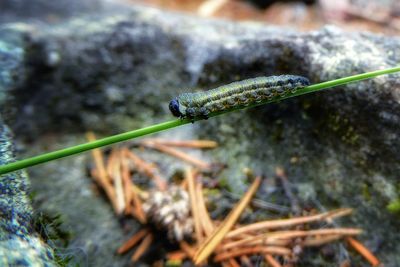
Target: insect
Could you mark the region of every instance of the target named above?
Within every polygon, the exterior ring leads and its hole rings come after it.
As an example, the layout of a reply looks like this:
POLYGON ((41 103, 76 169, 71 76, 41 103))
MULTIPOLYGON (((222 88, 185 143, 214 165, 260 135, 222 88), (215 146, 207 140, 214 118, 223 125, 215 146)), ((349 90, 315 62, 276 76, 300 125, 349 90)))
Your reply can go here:
POLYGON ((207 119, 209 115, 216 112, 227 111, 242 106, 246 106, 268 100, 278 99, 288 94, 296 92, 297 89, 302 88, 310 84, 309 80, 305 77, 293 75, 280 75, 282 76, 259 77, 235 82, 206 91, 193 93, 184 93, 173 99, 169 104, 169 108, 173 115, 177 117, 193 119, 198 117, 207 119))

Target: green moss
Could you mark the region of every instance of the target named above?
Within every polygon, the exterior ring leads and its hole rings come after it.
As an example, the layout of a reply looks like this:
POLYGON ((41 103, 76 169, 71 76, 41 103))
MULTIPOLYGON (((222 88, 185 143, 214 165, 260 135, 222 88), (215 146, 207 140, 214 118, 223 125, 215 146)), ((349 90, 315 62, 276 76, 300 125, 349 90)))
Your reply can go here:
POLYGON ((221 189, 225 189, 229 191, 230 191, 230 185, 229 180, 228 178, 224 176, 225 177, 221 177, 218 181, 219 186, 221 189))
POLYGON ((399 214, 400 212, 400 199, 397 199, 389 203, 386 207, 388 211, 392 213, 396 213, 399 214))
POLYGON ((220 190, 218 189, 212 189, 204 188, 203 191, 204 191, 206 196, 208 197, 215 196, 220 196, 221 194, 220 190))
POLYGON ((362 194, 364 198, 364 200, 369 201, 371 200, 371 196, 370 187, 368 184, 364 183, 363 185, 362 183, 362 194))
POLYGON ((58 266, 71 266, 72 255, 68 256, 61 256, 62 254, 57 250, 57 246, 54 246, 54 243, 60 243, 63 249, 68 246, 71 235, 70 233, 62 229, 62 219, 60 214, 52 216, 44 212, 39 212, 34 215, 33 220, 33 226, 36 231, 40 236, 43 241, 50 245, 54 249, 55 261, 58 266))

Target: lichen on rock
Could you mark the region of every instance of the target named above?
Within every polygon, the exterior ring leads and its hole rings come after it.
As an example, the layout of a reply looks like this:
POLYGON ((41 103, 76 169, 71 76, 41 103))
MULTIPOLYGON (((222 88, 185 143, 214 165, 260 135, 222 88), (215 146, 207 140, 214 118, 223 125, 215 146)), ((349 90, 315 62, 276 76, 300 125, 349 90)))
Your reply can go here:
MULTIPOLYGON (((0 180, 0 266, 55 266, 52 248, 43 242, 35 231, 33 223, 33 211, 27 193, 29 181, 25 171, 18 171, 7 174, 1 175, 0 180)), ((3 165, 14 161, 14 159, 11 130, 0 120, 0 164, 3 165)))

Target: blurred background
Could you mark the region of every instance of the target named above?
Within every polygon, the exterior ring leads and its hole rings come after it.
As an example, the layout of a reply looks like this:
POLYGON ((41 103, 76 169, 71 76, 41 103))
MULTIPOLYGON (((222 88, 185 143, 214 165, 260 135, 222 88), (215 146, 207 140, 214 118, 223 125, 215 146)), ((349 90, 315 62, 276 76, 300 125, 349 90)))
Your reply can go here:
POLYGON ((400 27, 400 2, 395 0, 385 0, 381 1, 373 0, 309 0, 299 1, 289 0, 285 1, 273 0, 208 0, 204 1, 196 0, 190 1, 174 0, 170 1, 160 0, 146 0, 142 1, 126 0, 120 0, 118 1, 142 3, 166 9, 183 11, 194 13, 201 16, 208 16, 226 18, 234 20, 250 20, 263 22, 276 25, 285 25, 296 28, 303 31, 319 28, 325 24, 334 24, 348 30, 365 30, 387 34, 398 34, 400 27))
POLYGON ((247 20, 264 22, 269 24, 290 26, 302 31, 316 29, 326 24, 335 24, 349 31, 360 30, 366 30, 383 34, 394 35, 398 34, 400 30, 400 2, 396 0, 308 0, 301 1, 289 0, 284 1, 274 0, 150 0, 89 0, 79 1, 75 0, 67 1, 55 1, 35 0, 28 5, 22 0, 5 0, 0 2, 0 9, 6 14, 0 14, 0 20, 11 20, 6 18, 7 11, 25 18, 30 17, 40 17, 45 20, 54 22, 67 15, 72 15, 78 13, 111 8, 108 4, 142 4, 168 10, 180 11, 206 17, 216 17, 234 20, 247 20))

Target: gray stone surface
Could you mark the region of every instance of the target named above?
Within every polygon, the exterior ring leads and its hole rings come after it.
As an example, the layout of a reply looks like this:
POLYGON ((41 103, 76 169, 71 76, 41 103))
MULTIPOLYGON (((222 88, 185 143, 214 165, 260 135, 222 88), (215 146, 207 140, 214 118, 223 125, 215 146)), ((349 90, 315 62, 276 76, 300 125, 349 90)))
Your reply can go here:
POLYGON ((0 2, 0 8, 1 12, 0 17, 0 22, 12 22, 24 20, 34 20, 38 21, 41 20, 53 23, 72 16, 90 12, 97 12, 103 10, 105 1, 99 0, 60 0, 56 1, 38 0, 31 0, 27 1, 21 0, 4 0, 0 2))
MULTIPOLYGON (((43 167, 33 167, 29 171, 32 182, 32 191, 36 193, 34 200, 34 206, 45 210, 50 214, 62 214, 62 229, 72 235, 66 248, 56 244, 56 252, 65 257, 69 256, 74 258, 69 264, 77 264, 81 266, 127 266, 129 262, 129 256, 122 257, 115 254, 117 249, 138 227, 136 223, 128 220, 127 222, 119 221, 108 202, 93 185, 86 172, 85 164, 87 160, 84 155, 64 159, 62 163, 56 161, 49 163, 43 167), (122 227, 125 223, 129 227, 122 227), (47 175, 42 175, 44 170, 47 175)), ((47 136, 40 140, 36 144, 29 147, 29 154, 38 154, 43 148, 43 143, 48 143, 47 150, 54 150, 63 146, 69 146, 86 141, 80 136, 69 135, 61 137, 55 136, 47 136)))
MULTIPOLYGON (((29 200, 27 194, 29 183, 26 173, 23 171, 19 171, 0 176, 0 266, 55 266, 53 254, 53 250, 40 239, 34 228, 33 211, 29 200)), ((0 164, 3 165, 14 161, 14 149, 12 143, 12 135, 10 129, 4 124, 0 117, 0 164)))
POLYGON ((25 56, 24 41, 25 32, 28 31, 29 26, 22 24, 15 24, 13 25, 4 25, 0 26, 0 104, 3 114, 10 114, 10 110, 13 106, 12 102, 11 91, 15 90, 17 87, 22 85, 26 76, 25 70, 26 70, 24 63, 25 56), (4 108, 6 105, 9 109, 4 108))
MULTIPOLYGON (((314 83, 396 65, 400 59, 400 38, 375 35, 367 33, 347 33, 330 26, 314 32, 304 33, 252 23, 237 24, 223 21, 204 20, 172 13, 165 13, 149 8, 135 7, 130 15, 80 17, 62 24, 37 28, 24 41, 24 58, 28 71, 23 83, 7 94, 14 99, 15 115, 6 117, 19 138, 35 140, 35 146, 26 146, 25 156, 75 143, 69 142, 89 129, 108 134, 135 128, 172 118, 167 109, 168 101, 179 92, 208 88, 236 80, 257 76, 289 73, 307 76, 314 83), (46 136, 49 132, 53 132, 54 142, 46 136)), ((233 192, 240 193, 246 188, 242 167, 251 167, 258 173, 272 176, 277 165, 284 166, 302 202, 325 209, 341 207, 352 207, 356 209, 355 214, 346 224, 365 228, 365 234, 361 237, 387 266, 394 266, 400 261, 399 222, 397 215, 388 212, 385 205, 399 198, 398 177, 400 153, 399 129, 400 99, 399 74, 392 74, 326 91, 227 115, 183 127, 175 136, 191 133, 191 138, 216 139, 222 146, 212 154, 216 161, 227 163, 229 167, 219 178, 227 181, 233 192)), ((84 174, 85 165, 79 157, 32 168, 32 186, 42 200, 38 205, 66 215, 66 227, 72 230, 74 237, 71 244, 77 244, 87 255, 91 264, 97 265, 114 254, 116 243, 125 239, 108 206, 90 192, 90 184, 84 174), (99 228, 93 228, 92 218, 97 218, 99 228), (101 257, 96 256, 96 249, 101 246, 101 257)), ((267 201, 284 203, 263 186, 258 197, 267 201)), ((304 266, 316 266, 317 258, 304 258, 304 266)), ((341 259, 339 255, 331 263, 334 267, 341 259)))

